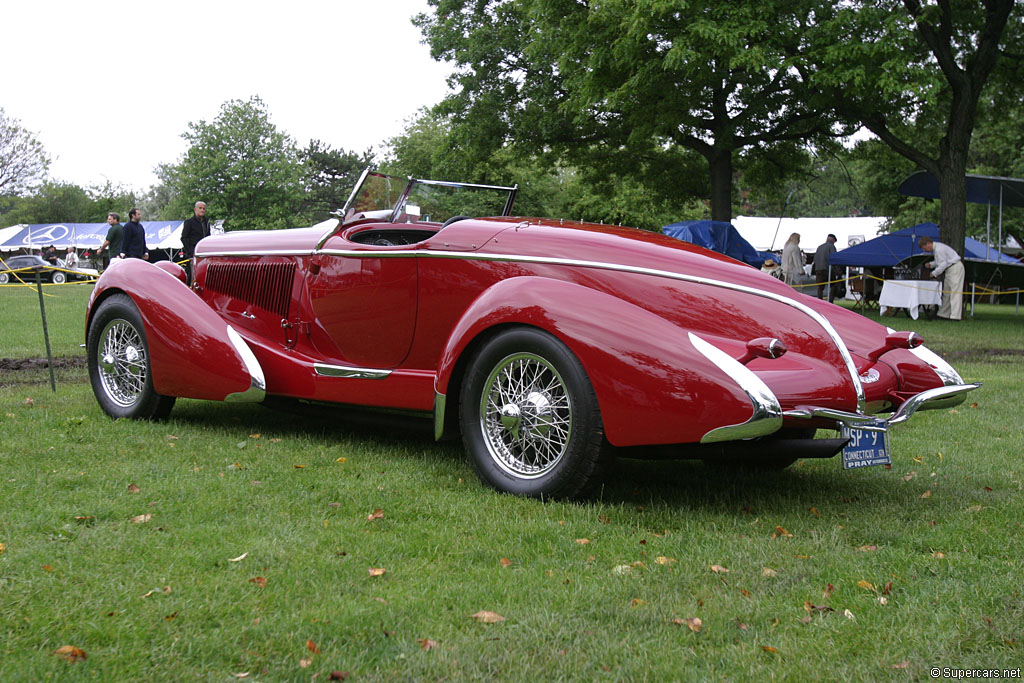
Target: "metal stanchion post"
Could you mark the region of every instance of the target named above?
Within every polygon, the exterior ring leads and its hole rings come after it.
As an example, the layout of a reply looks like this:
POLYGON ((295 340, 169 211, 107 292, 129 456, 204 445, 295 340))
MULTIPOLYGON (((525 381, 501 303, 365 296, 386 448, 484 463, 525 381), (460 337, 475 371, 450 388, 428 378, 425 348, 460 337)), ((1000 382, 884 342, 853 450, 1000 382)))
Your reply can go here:
POLYGON ((35 273, 41 313, 44 337, 47 355, 51 389, 54 393, 56 392, 55 381, 51 348, 48 333, 48 329, 43 295, 41 285, 41 273, 39 268, 35 268, 35 273))

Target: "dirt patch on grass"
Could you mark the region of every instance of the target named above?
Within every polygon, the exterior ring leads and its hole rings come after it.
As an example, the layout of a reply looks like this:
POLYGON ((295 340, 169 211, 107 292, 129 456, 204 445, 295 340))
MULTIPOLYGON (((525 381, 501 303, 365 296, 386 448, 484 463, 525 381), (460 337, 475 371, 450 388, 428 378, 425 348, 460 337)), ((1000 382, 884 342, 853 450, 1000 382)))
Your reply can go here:
MULTIPOLYGON (((6 388, 47 383, 49 382, 48 363, 46 358, 26 358, 22 359, 0 358, 0 388, 6 388)), ((72 381, 77 382, 86 377, 86 373, 80 371, 87 366, 87 358, 79 356, 72 357, 57 357, 53 359, 53 368, 60 382, 72 381)))
MULTIPOLYGON (((50 367, 46 358, 28 358, 22 359, 0 358, 0 371, 21 371, 37 369, 45 369, 50 367)), ((53 359, 53 366, 55 369, 62 368, 72 368, 85 367, 87 363, 86 357, 76 356, 74 357, 58 357, 53 359)))

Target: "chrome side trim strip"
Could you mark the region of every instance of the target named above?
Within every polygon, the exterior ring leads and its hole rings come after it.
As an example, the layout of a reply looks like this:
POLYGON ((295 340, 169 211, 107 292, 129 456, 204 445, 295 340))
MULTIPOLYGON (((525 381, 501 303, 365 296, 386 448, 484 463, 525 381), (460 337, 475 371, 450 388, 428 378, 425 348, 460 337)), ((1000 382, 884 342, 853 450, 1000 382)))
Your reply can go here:
MULTIPOLYGON (((845 364, 857 397, 858 410, 864 411, 866 402, 864 390, 851 354, 839 334, 827 319, 806 305, 778 294, 743 285, 702 277, 655 269, 596 261, 589 261, 565 258, 451 251, 415 250, 372 251, 362 250, 318 249, 314 253, 343 257, 362 258, 395 258, 408 257, 453 259, 562 265, 633 273, 683 281, 737 291, 769 299, 797 309, 818 324, 833 341, 845 364)), ((209 255, 228 256, 248 256, 261 255, 253 252, 235 252, 225 251, 209 255)))
POLYGON ((311 256, 316 252, 308 250, 261 250, 257 251, 239 250, 229 250, 202 252, 196 254, 196 258, 221 257, 248 257, 271 256, 311 256))
POLYGON ((266 395, 266 386, 265 377, 261 366, 249 346, 239 334, 228 324, 227 334, 230 341, 241 358, 251 378, 251 385, 246 391, 233 393, 225 397, 225 402, 260 402, 264 400, 266 395))
POLYGON ((314 369, 317 375, 336 378, 379 379, 383 379, 389 376, 392 372, 391 370, 362 368, 314 363, 314 369))
POLYGON ((782 425, 783 411, 777 398, 765 383, 745 366, 724 352, 690 331, 688 335, 690 341, 696 349, 729 376, 749 396, 753 409, 753 414, 746 422, 717 428, 705 433, 701 439, 701 443, 710 443, 762 436, 776 432, 782 425))

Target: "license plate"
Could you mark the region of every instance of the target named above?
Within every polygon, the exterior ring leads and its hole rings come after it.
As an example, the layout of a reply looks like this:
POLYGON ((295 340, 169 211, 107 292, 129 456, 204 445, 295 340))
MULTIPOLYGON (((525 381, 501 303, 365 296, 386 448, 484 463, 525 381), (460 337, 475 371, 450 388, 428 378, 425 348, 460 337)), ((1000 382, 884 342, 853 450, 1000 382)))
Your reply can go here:
POLYGON ((865 429, 841 425, 841 438, 850 439, 844 447, 842 456, 844 469, 862 468, 870 466, 891 464, 886 423, 882 420, 876 420, 874 424, 875 429, 865 429))

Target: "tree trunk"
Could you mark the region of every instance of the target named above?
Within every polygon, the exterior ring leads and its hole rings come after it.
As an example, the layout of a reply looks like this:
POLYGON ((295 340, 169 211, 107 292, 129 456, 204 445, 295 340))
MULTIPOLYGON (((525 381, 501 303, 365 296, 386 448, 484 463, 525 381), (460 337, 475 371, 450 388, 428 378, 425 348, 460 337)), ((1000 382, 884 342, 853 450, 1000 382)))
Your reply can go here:
POLYGON ((707 157, 710 173, 710 187, 711 221, 731 222, 732 216, 732 189, 733 177, 732 150, 714 147, 707 157))

